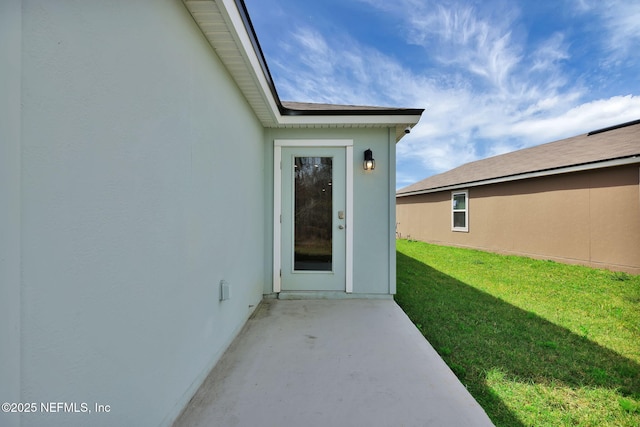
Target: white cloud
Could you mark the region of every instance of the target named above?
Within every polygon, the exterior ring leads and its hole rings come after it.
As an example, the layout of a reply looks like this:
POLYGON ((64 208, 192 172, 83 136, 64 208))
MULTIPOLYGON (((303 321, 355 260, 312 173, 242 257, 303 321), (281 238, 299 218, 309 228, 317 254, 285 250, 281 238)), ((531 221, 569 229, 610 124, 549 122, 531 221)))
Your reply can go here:
POLYGON ((574 0, 577 13, 592 14, 599 18, 600 24, 606 33, 605 52, 608 55, 607 62, 614 62, 619 61, 627 55, 630 54, 638 61, 638 45, 640 45, 640 2, 636 0, 574 0))
POLYGON ((561 33, 555 33, 544 43, 537 48, 532 54, 533 62, 532 71, 539 71, 544 72, 555 71, 558 62, 569 58, 569 54, 564 43, 564 35, 561 33))
POLYGON ((511 134, 537 143, 548 142, 567 137, 576 135, 609 126, 634 120, 640 118, 640 96, 626 95, 628 96, 617 96, 606 99, 597 100, 577 105, 560 115, 537 119, 526 120, 513 124, 510 129, 511 134))
MULTIPOLYGON (((431 138, 419 136, 413 140, 407 138, 397 145, 397 153, 398 159, 402 162, 411 159, 418 159, 425 169, 440 172, 451 169, 461 164, 476 160, 478 156, 476 154, 473 146, 469 140, 468 135, 460 134, 452 134, 445 136, 439 136, 431 138)), ((427 177, 423 176, 420 179, 427 177)))
POLYGON ((298 43, 295 49, 304 54, 297 56, 303 61, 307 67, 317 70, 322 74, 328 74, 332 73, 334 68, 332 62, 329 48, 323 36, 318 32, 310 28, 299 29, 294 35, 293 33, 293 40, 298 43))
POLYGON ((638 47, 640 44, 640 2, 616 2, 613 5, 605 10, 604 15, 610 31, 609 47, 619 56, 628 53, 634 53, 636 58, 638 54, 638 47))
POLYGON ((409 29, 408 42, 423 46, 430 56, 443 64, 452 65, 473 73, 502 90, 508 82, 511 73, 521 60, 520 48, 511 41, 512 36, 509 25, 517 14, 517 10, 513 9, 501 12, 499 20, 492 20, 490 14, 467 4, 455 3, 433 5, 423 2, 406 18, 409 29))
POLYGON ((600 0, 574 0, 573 2, 573 6, 575 10, 581 13, 587 12, 594 8, 600 0))

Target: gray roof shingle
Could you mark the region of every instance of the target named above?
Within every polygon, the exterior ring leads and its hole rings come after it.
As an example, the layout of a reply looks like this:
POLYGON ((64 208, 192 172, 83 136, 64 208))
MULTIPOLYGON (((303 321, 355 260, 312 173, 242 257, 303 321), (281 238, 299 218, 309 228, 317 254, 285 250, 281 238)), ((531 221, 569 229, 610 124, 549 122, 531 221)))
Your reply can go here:
POLYGON ((428 178, 398 190, 396 194, 400 196, 423 192, 427 192, 451 186, 475 183, 481 181, 510 177, 536 172, 545 171, 618 159, 640 156, 640 119, 601 130, 492 157, 468 163, 443 173, 428 178))

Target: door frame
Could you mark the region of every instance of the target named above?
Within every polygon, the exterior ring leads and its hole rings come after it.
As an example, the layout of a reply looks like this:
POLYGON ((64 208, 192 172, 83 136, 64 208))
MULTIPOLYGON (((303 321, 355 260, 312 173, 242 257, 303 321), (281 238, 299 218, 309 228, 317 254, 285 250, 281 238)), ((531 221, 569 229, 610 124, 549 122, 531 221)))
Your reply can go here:
POLYGON ((274 139, 274 167, 273 192, 274 196, 273 215, 273 292, 277 293, 281 292, 281 281, 282 249, 281 245, 282 235, 281 213, 282 207, 282 147, 301 147, 305 148, 324 147, 341 147, 345 149, 346 176, 345 188, 346 206, 346 214, 345 229, 346 233, 345 252, 345 293, 353 293, 353 171, 353 140, 343 139, 274 139))

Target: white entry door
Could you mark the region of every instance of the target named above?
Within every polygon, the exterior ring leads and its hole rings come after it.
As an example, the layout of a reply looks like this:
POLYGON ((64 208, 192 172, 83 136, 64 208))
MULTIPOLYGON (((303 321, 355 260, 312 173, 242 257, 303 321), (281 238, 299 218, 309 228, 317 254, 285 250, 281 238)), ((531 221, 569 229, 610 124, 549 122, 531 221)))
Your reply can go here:
POLYGON ((351 221, 347 190, 347 146, 284 146, 275 151, 280 153, 280 257, 280 291, 350 291, 348 284, 348 244, 351 234, 347 228, 351 221))

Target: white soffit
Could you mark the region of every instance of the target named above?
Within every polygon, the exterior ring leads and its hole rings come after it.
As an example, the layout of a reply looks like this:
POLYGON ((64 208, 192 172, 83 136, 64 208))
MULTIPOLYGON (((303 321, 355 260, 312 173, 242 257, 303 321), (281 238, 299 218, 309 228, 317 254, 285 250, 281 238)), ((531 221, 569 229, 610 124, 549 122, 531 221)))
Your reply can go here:
MULTIPOLYGON (((277 111, 277 106, 272 96, 266 100, 266 95, 257 80, 251 61, 246 52, 250 52, 255 55, 240 15, 233 1, 225 0, 182 0, 202 32, 225 66, 248 101, 260 121, 267 127, 274 126, 277 120, 272 111, 277 111), (239 35, 235 28, 242 28, 243 31, 239 35), (242 35, 246 40, 240 40, 242 35)), ((259 67, 257 57, 255 61, 259 67)))
POLYGON ((258 118, 265 127, 314 128, 379 127, 395 127, 397 141, 404 136, 404 129, 408 126, 413 126, 420 120, 420 115, 382 115, 378 114, 364 115, 321 115, 282 115, 278 107, 279 101, 275 99, 260 63, 260 56, 254 49, 242 17, 233 0, 182 0, 202 32, 239 87, 258 118))

